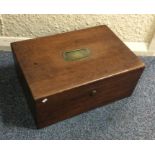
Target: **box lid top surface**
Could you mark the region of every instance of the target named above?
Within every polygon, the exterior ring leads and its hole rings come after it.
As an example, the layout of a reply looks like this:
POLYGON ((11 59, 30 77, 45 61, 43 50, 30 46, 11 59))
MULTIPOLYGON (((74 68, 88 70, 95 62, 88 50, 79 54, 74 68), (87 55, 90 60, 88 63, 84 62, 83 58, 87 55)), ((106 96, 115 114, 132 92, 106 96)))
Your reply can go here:
POLYGON ((61 92, 83 85, 90 83, 97 80, 102 79, 118 74, 132 70, 144 66, 144 64, 140 61, 138 57, 133 54, 122 42, 107 26, 99 26, 91 28, 59 34, 52 36, 42 37, 34 39, 12 43, 11 45, 14 53, 31 91, 34 98, 37 99, 61 92), (76 59, 72 61, 68 61, 65 59, 64 52, 69 51, 74 55, 73 51, 79 49, 84 49, 89 50, 89 54, 81 59, 76 59))

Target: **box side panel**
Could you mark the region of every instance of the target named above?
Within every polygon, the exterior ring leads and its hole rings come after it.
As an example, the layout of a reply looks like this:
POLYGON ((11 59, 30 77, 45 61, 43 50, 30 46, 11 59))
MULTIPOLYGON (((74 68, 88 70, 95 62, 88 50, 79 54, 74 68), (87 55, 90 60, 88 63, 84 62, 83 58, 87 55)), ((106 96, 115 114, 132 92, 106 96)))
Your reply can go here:
POLYGON ((97 107, 105 105, 109 103, 123 98, 131 95, 144 68, 145 67, 141 67, 141 68, 124 73, 102 80, 83 86, 67 91, 57 94, 53 96, 49 96, 46 98, 47 102, 43 103, 42 102, 43 99, 37 100, 37 104, 36 105, 37 109, 37 113, 38 127, 41 128, 57 122, 87 111, 97 107))
POLYGON ((17 60, 16 57, 16 56, 14 52, 12 47, 14 61, 17 74, 18 78, 23 90, 25 96, 27 100, 28 106, 33 116, 36 123, 37 123, 35 106, 36 104, 35 105, 35 100, 34 100, 29 87, 25 79, 21 69, 17 60))

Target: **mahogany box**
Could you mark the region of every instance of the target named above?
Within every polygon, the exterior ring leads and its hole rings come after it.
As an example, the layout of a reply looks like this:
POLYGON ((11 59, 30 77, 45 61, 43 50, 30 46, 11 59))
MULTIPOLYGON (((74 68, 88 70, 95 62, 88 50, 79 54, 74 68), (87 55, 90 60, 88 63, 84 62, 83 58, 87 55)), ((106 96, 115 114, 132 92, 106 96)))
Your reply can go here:
POLYGON ((28 100, 28 103, 33 114, 38 128, 41 128, 76 115, 87 111, 97 107, 102 106, 114 101, 127 97, 131 95, 144 69, 144 64, 108 27, 104 25, 65 33, 22 41, 11 43, 11 45, 20 81, 23 87, 28 100))

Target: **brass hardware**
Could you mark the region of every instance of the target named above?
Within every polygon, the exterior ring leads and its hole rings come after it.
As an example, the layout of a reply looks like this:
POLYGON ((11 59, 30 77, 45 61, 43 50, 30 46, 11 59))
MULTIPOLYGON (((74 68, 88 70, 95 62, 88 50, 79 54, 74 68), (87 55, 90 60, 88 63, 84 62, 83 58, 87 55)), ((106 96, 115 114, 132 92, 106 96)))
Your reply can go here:
POLYGON ((92 90, 90 94, 90 96, 95 96, 97 92, 96 90, 92 90))
POLYGON ((86 48, 82 48, 84 49, 78 49, 69 51, 65 51, 63 54, 64 59, 67 61, 74 61, 82 59, 88 57, 90 54, 90 50, 86 48))

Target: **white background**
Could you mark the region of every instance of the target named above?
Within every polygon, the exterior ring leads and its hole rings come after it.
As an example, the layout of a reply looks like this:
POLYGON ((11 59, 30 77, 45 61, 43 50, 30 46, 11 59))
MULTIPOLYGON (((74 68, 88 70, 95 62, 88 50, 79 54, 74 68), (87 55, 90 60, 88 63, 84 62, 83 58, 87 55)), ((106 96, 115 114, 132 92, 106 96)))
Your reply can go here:
POLYGON ((68 13, 72 14, 73 13, 77 14, 82 13, 92 14, 101 13, 101 14, 106 13, 110 14, 113 13, 128 13, 126 14, 135 13, 139 13, 143 14, 150 13, 155 13, 155 1, 153 0, 0 0, 0 13, 56 13, 60 14, 61 13, 68 13))

